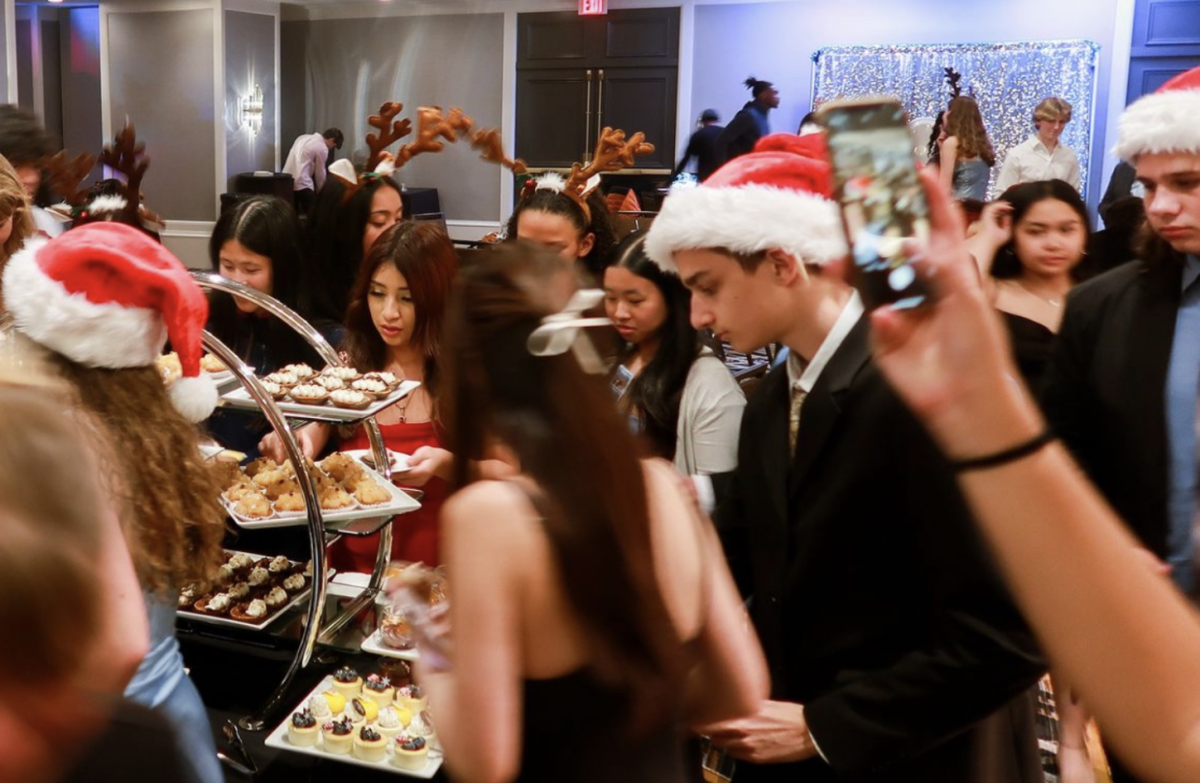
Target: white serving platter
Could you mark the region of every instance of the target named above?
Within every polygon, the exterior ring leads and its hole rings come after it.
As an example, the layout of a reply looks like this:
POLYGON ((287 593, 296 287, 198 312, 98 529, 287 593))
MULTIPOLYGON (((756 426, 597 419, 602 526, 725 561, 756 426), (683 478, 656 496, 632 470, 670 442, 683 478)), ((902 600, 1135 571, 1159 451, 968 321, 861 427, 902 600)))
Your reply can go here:
MULTIPOLYGON (((309 584, 302 590, 291 596, 288 602, 279 609, 269 614, 257 623, 235 619, 231 616, 223 616, 207 614, 196 611, 192 607, 178 608, 178 616, 191 620, 208 624, 256 630, 265 629, 295 606, 302 601, 307 600, 312 588, 312 580, 308 579, 309 584)), ((236 550, 225 550, 231 554, 246 554, 257 559, 265 556, 253 553, 243 553, 236 550)), ((327 569, 330 578, 336 573, 333 569, 327 569)), ((296 564, 296 560, 291 563, 296 564)))
MULTIPOLYGON (((364 409, 355 409, 341 408, 329 403, 315 405, 295 403, 287 399, 276 401, 276 404, 284 414, 299 418, 335 422, 354 422, 373 416, 411 393, 421 385, 418 381, 405 380, 387 396, 374 401, 364 409)), ((246 388, 240 385, 235 388, 222 394, 219 404, 225 407, 244 410, 259 410, 258 404, 250 395, 246 388)))
POLYGON ((377 629, 361 643, 361 648, 363 652, 410 661, 415 661, 419 659, 419 651, 415 648, 404 650, 392 648, 382 643, 381 630, 377 629))
POLYGON ((329 689, 332 679, 327 676, 310 692, 303 699, 267 737, 264 744, 270 747, 324 759, 382 771, 387 771, 400 775, 430 780, 442 765, 443 755, 440 749, 432 747, 431 742, 427 763, 422 770, 402 770, 392 765, 391 761, 392 747, 389 741, 386 760, 378 762, 362 760, 350 754, 330 754, 323 749, 323 738, 319 738, 317 744, 312 747, 302 747, 290 744, 287 734, 287 726, 293 713, 306 706, 311 696, 329 689))

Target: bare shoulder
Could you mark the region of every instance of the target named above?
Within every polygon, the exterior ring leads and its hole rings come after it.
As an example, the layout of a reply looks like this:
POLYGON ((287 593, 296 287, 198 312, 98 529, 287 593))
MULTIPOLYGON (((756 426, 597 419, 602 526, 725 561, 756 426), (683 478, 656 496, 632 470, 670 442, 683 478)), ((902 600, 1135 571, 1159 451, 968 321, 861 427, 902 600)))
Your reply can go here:
POLYGON ((469 540, 473 543, 507 547, 526 537, 521 534, 531 530, 537 515, 526 494, 513 481, 485 480, 473 483, 452 495, 443 505, 441 512, 441 524, 443 535, 449 539, 469 540))

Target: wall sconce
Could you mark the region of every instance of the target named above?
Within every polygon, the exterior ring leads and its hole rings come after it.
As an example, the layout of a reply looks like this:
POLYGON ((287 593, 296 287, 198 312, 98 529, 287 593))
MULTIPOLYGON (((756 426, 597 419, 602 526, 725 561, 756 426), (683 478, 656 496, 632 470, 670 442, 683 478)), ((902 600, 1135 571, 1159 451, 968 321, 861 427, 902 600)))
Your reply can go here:
POLYGON ((239 98, 238 113, 239 126, 245 128, 253 138, 261 131, 263 119, 264 97, 260 86, 256 84, 251 94, 239 98))

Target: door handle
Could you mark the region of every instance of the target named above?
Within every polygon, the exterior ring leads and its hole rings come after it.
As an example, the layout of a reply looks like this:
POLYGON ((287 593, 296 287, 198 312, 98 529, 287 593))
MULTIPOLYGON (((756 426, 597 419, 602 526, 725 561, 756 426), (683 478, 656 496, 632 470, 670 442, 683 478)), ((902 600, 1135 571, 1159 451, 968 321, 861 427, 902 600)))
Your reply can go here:
POLYGON ((593 72, 590 68, 585 71, 586 90, 585 109, 586 113, 585 122, 585 140, 583 156, 583 160, 585 164, 590 162, 592 145, 591 144, 592 101, 592 90, 593 72))
POLYGON ((598 144, 602 136, 603 122, 603 106, 604 82, 605 78, 603 69, 598 69, 598 88, 597 109, 596 138, 598 144))

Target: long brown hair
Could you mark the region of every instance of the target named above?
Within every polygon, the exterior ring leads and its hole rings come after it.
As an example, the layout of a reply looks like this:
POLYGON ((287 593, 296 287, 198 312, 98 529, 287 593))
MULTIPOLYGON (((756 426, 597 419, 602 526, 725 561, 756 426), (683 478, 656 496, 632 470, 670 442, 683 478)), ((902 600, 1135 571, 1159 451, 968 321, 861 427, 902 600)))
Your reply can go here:
POLYGON ((37 231, 26 191, 15 170, 6 158, 0 155, 0 223, 11 216, 13 223, 12 231, 9 238, 0 248, 0 269, 10 256, 17 252, 28 237, 33 236, 37 231))
POLYGON ((127 541, 142 587, 153 592, 208 578, 220 564, 221 543, 224 532, 224 514, 218 499, 220 489, 213 474, 206 466, 199 451, 197 430, 174 409, 158 372, 153 366, 124 369, 90 368, 52 352, 50 361, 72 388, 83 410, 95 421, 103 463, 110 467, 105 476, 105 487, 118 502, 127 541))
POLYGON ((956 137, 958 141, 958 159, 963 160, 979 157, 990 167, 995 164, 995 153, 987 134, 979 108, 974 98, 967 96, 958 96, 951 100, 948 108, 949 119, 945 126, 946 137, 956 137))
POLYGON ((482 456, 486 438, 497 438, 514 451, 522 470, 538 486, 534 498, 571 605, 581 617, 597 653, 593 666, 599 675, 623 688, 631 699, 637 728, 646 728, 664 718, 677 704, 680 647, 654 573, 646 490, 633 436, 617 411, 601 377, 584 374, 572 354, 535 358, 525 347, 530 333, 563 302, 550 302, 550 291, 563 289, 562 278, 572 274, 554 254, 525 243, 503 244, 465 271, 453 299, 447 321, 447 380, 445 396, 449 450, 456 455, 452 485, 456 490, 473 480, 468 460, 482 456))
POLYGON ((442 363, 442 333, 447 301, 458 269, 457 257, 450 238, 438 224, 427 221, 401 221, 387 230, 377 239, 362 264, 352 290, 345 321, 346 332, 343 346, 352 365, 361 370, 382 371, 387 363, 387 349, 372 319, 368 299, 371 282, 379 268, 389 263, 404 277, 414 301, 415 324, 410 338, 425 356, 424 381, 434 407, 434 421, 438 418, 439 407, 437 403, 442 363))

